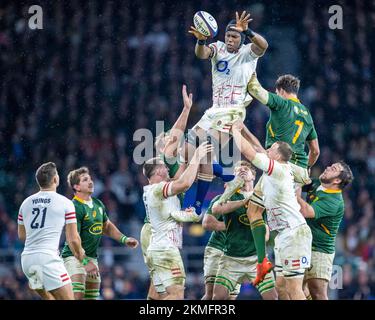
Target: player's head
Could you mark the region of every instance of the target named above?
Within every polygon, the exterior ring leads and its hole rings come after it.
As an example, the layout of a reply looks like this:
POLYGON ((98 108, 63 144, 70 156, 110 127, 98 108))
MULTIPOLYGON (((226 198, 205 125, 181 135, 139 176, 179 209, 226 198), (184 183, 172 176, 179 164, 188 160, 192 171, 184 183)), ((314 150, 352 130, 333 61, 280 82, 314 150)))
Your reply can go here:
POLYGON ((149 181, 152 177, 158 177, 163 181, 169 179, 169 172, 167 167, 163 161, 163 160, 158 157, 156 157, 148 160, 144 163, 143 168, 143 173, 149 181))
POLYGON ((277 161, 288 162, 291 158, 293 152, 289 144, 285 142, 281 141, 277 141, 268 149, 267 150, 267 154, 269 158, 277 161))
POLYGON ((300 86, 300 80, 296 77, 292 75, 288 74, 281 76, 276 80, 275 86, 276 90, 276 94, 282 97, 287 97, 287 96, 292 94, 294 95, 298 95, 298 93, 300 86))
POLYGON ((353 174, 349 166, 345 162, 341 161, 339 161, 327 167, 326 168, 319 178, 321 182, 325 184, 329 184, 336 187, 341 190, 345 188, 347 185, 351 183, 354 178, 353 174))
POLYGON ((52 162, 48 162, 43 164, 37 169, 35 176, 37 182, 41 190, 42 189, 47 189, 52 187, 56 187, 57 188, 59 184, 59 176, 57 171, 56 164, 52 162))
POLYGON ((256 172, 255 168, 250 162, 241 160, 241 161, 236 162, 234 170, 235 176, 239 176, 246 182, 251 182, 255 180, 256 176, 256 172))
POLYGON ((67 179, 68 184, 72 190, 76 193, 82 193, 91 195, 94 191, 94 183, 91 178, 89 170, 87 167, 82 167, 75 170, 69 172, 67 179))
POLYGON ((228 24, 226 28, 225 35, 225 43, 227 47, 228 52, 233 52, 238 50, 244 42, 245 38, 244 34, 237 31, 231 28, 236 26, 236 20, 232 19, 228 24))

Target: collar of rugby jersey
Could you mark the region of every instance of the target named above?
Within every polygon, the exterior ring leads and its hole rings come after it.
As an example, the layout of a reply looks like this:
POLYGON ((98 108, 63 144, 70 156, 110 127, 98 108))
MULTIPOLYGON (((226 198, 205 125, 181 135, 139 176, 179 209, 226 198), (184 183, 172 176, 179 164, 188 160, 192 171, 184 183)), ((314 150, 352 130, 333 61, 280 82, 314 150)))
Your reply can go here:
POLYGON ((301 103, 299 99, 297 98, 291 97, 293 98, 289 98, 287 99, 295 102, 300 103, 301 103))
POLYGON ((74 198, 72 198, 83 204, 85 204, 89 206, 91 209, 93 206, 93 202, 91 197, 89 201, 86 201, 82 199, 77 196, 74 196, 74 198))
POLYGON ((342 190, 338 190, 330 189, 326 188, 321 185, 317 188, 317 191, 322 191, 326 193, 334 194, 338 193, 342 193, 342 190))

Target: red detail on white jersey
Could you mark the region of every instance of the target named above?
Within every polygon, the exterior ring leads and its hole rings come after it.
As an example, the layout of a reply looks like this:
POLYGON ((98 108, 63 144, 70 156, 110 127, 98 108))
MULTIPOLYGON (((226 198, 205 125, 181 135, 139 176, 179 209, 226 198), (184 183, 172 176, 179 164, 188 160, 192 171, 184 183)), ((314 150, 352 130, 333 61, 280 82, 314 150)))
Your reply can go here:
POLYGON ((269 165, 267 173, 269 176, 272 174, 274 166, 274 160, 272 159, 270 159, 269 165))
POLYGON ((164 198, 168 198, 168 189, 171 182, 169 182, 165 184, 163 188, 163 196, 164 198))

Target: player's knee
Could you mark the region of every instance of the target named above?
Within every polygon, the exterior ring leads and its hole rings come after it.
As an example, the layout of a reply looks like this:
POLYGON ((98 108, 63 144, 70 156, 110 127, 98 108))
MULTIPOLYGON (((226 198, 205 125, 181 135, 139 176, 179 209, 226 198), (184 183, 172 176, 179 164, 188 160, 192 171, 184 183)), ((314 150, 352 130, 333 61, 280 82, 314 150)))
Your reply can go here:
POLYGON ((229 291, 224 287, 220 285, 219 286, 215 286, 214 288, 212 300, 228 300, 229 296, 229 291))

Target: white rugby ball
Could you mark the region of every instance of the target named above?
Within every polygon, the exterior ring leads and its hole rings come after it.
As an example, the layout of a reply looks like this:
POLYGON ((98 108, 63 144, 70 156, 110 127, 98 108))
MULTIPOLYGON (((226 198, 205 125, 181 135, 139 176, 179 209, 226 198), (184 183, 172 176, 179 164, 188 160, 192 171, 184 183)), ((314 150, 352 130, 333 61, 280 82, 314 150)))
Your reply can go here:
POLYGON ((217 35, 218 29, 217 23, 215 19, 212 15, 207 12, 203 11, 199 11, 195 13, 193 20, 195 28, 202 34, 207 37, 214 37, 217 35))

